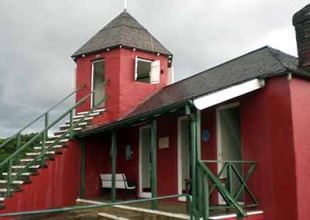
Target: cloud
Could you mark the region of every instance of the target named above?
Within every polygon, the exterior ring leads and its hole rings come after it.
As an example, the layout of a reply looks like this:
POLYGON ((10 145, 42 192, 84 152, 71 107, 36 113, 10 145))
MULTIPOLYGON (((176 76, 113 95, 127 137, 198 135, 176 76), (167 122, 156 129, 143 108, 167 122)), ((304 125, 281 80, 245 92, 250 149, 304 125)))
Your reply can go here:
MULTIPOLYGON (((47 109, 71 91, 72 70, 75 64, 70 57, 79 47, 123 10, 123 1, 97 0, 88 1, 80 0, 27 0, 27 3, 16 0, 0 0, 0 7, 0 111, 0 137, 8 136, 47 109)), ((177 0, 159 0, 155 1, 131 0, 128 6, 128 11, 174 54, 174 65, 177 79, 181 79, 263 46, 268 44, 289 53, 296 54, 296 48, 294 32, 291 23, 291 18, 294 13, 309 2, 305 0, 294 1, 288 0, 251 0, 197 0, 193 1, 177 0)), ((67 103, 63 109, 71 105, 67 103)))

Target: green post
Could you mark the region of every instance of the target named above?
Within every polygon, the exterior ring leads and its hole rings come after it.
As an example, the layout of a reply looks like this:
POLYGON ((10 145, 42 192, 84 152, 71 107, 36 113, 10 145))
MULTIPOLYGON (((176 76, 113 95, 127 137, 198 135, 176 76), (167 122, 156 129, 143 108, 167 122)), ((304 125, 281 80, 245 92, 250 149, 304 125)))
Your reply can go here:
MULTIPOLYGON (((197 193, 197 207, 200 213, 200 217, 202 216, 203 208, 203 200, 206 199, 202 196, 203 184, 203 178, 202 173, 204 172, 199 172, 198 165, 197 161, 196 162, 197 181, 197 193)), ((195 118, 196 122, 196 129, 195 127, 196 135, 196 149, 197 153, 196 154, 197 160, 202 160, 201 159, 201 111, 197 109, 196 112, 195 118)))
POLYGON ((80 186, 80 198, 83 199, 85 198, 85 151, 86 143, 85 139, 82 139, 80 143, 81 149, 81 169, 80 186))
MULTIPOLYGON (((151 186, 152 198, 156 198, 157 196, 157 156, 156 152, 157 148, 157 123, 156 119, 154 119, 152 120, 151 129, 151 186)), ((157 200, 153 200, 152 203, 152 208, 153 210, 157 210, 157 200)))
POLYGON ((202 177, 202 209, 202 216, 204 220, 208 220, 209 218, 209 191, 208 176, 201 171, 202 177))
MULTIPOLYGON (((21 133, 19 133, 17 134, 16 143, 16 150, 18 150, 21 146, 21 133)), ((19 153, 16 157, 16 161, 19 162, 20 158, 20 154, 19 153)))
POLYGON ((11 176, 12 172, 12 159, 10 159, 9 162, 8 170, 7 175, 7 197, 11 197, 12 196, 11 192, 12 180, 12 174, 11 176))
MULTIPOLYGON (((46 152, 45 143, 48 137, 48 129, 47 130, 43 132, 42 137, 42 143, 41 147, 42 145, 41 152, 42 156, 41 161, 41 168, 45 168, 46 167, 45 164, 45 154, 46 152)), ((48 117, 48 113, 45 113, 45 118, 44 116, 45 122, 45 124, 44 129, 48 128, 48 117)))
POLYGON ((70 130, 69 139, 71 140, 73 136, 73 108, 70 112, 70 130))
POLYGON ((197 213, 197 173, 197 162, 196 158, 197 158, 196 152, 197 154, 196 147, 196 121, 193 119, 190 124, 191 130, 190 140, 191 152, 191 165, 192 189, 193 207, 193 211, 196 216, 197 213))
POLYGON ((116 132, 117 131, 112 131, 111 146, 112 165, 112 182, 111 197, 111 201, 114 202, 116 201, 116 148, 117 142, 116 137, 117 139, 116 132))

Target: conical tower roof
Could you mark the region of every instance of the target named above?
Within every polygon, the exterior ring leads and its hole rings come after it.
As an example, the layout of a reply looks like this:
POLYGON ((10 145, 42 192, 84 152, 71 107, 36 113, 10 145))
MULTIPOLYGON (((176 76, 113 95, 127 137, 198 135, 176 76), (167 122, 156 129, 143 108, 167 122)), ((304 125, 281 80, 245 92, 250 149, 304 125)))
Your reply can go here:
POLYGON ((159 53, 167 55, 171 55, 171 53, 154 37, 134 18, 125 10, 114 19, 94 36, 78 50, 71 57, 76 57, 83 54, 88 54, 100 51, 108 48, 112 48, 117 47, 121 45, 125 47, 134 48, 140 50, 159 53))

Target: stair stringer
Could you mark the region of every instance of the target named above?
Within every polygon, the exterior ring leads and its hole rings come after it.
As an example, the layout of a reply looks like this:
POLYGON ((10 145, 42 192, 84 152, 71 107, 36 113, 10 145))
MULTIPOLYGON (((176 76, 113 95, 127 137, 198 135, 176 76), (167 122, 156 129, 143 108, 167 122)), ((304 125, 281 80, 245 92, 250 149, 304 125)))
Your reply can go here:
POLYGON ((47 168, 42 169, 38 169, 38 175, 30 177, 31 183, 29 184, 24 184, 21 186, 22 190, 21 192, 15 192, 11 198, 6 198, 4 202, 5 207, 0 213, 8 213, 24 211, 40 210, 75 205, 80 193, 80 181, 81 151, 79 142, 75 141, 69 141, 67 147, 62 149, 62 155, 54 155, 54 161, 46 161, 47 168))

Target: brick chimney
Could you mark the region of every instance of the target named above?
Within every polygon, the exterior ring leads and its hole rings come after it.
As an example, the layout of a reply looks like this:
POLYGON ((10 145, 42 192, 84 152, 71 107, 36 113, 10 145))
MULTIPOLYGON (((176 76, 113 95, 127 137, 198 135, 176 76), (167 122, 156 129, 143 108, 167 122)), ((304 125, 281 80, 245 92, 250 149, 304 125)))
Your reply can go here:
POLYGON ((302 9, 294 14, 293 19, 293 24, 295 28, 296 34, 297 43, 299 60, 299 67, 304 69, 308 71, 310 71, 310 4, 309 4, 302 9))

